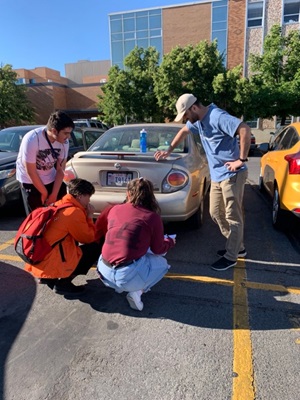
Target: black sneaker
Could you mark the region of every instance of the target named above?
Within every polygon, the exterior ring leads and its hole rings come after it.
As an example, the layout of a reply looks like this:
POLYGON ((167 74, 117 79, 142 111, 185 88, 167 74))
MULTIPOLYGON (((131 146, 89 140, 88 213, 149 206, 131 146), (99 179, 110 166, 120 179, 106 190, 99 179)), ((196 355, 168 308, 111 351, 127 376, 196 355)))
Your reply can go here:
POLYGON ((54 286, 58 280, 56 279, 40 278, 38 281, 39 284, 44 284, 48 286, 49 288, 53 289, 54 286))
MULTIPOLYGON (((246 257, 247 254, 246 249, 242 249, 244 250, 240 250, 238 254, 238 258, 239 257, 241 258, 246 257)), ((222 257, 226 254, 226 250, 225 249, 223 250, 219 250, 217 251, 217 255, 221 256, 222 257)))
POLYGON ((54 292, 58 294, 69 295, 80 295, 84 293, 85 291, 85 287, 84 285, 78 286, 74 285, 71 281, 62 279, 61 279, 57 281, 53 288, 54 292))
POLYGON ((223 257, 211 265, 211 268, 217 271, 223 271, 233 267, 238 263, 235 261, 228 260, 227 258, 223 257))

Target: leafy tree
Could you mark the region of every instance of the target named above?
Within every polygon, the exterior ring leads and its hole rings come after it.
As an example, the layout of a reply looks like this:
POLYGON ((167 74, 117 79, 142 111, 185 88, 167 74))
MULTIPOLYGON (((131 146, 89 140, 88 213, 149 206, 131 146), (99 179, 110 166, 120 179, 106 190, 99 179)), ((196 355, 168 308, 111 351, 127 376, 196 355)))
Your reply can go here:
POLYGON ((174 47, 168 54, 164 55, 163 60, 158 70, 154 89, 160 106, 164 108, 164 115, 170 119, 173 119, 175 114, 175 104, 178 97, 182 94, 187 92, 191 92, 200 99, 204 104, 214 100, 213 86, 212 85, 214 78, 218 73, 224 73, 225 69, 223 65, 223 57, 219 52, 215 41, 211 43, 204 41, 200 41, 196 46, 189 45, 185 47, 174 47))
POLYGON ((16 85, 17 77, 17 73, 13 71, 11 65, 8 64, 0 67, 0 127, 7 126, 15 124, 20 124, 24 122, 32 122, 33 118, 33 109, 28 100, 26 96, 26 87, 22 85, 16 85))
POLYGON ((157 122, 162 120, 162 112, 158 105, 154 91, 154 82, 158 66, 159 54, 152 46, 146 49, 135 47, 129 55, 124 59, 125 70, 121 70, 118 66, 114 66, 110 69, 108 83, 102 88, 104 95, 99 97, 100 100, 98 105, 100 113, 104 115, 104 119, 110 124, 119 124, 127 122, 135 122, 150 121, 157 122))
POLYGON ((264 44, 264 50, 262 55, 251 55, 249 59, 251 72, 250 79, 251 83, 255 89, 256 95, 252 101, 256 101, 256 106, 259 111, 257 115, 263 118, 269 118, 275 115, 280 116, 283 124, 288 115, 299 115, 299 105, 300 101, 298 88, 300 84, 299 80, 300 78, 298 70, 299 66, 300 36, 299 31, 290 31, 287 36, 283 36, 281 27, 278 25, 274 25, 265 39, 264 44))

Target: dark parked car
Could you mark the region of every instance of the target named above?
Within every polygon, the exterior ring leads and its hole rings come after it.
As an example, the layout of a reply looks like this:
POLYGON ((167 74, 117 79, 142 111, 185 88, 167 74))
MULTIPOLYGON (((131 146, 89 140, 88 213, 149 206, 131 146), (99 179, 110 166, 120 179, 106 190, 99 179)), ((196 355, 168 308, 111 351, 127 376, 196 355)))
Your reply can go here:
MULTIPOLYGON (((33 129, 43 126, 44 125, 30 125, 26 126, 21 126, 6 128, 0 131, 0 207, 10 204, 14 202, 21 201, 21 194, 18 181, 16 179, 16 161, 19 149, 23 136, 28 132, 33 129)), ((75 128, 69 140, 69 160, 76 152, 87 150, 92 145, 95 140, 105 132, 103 129, 93 128, 75 128)))

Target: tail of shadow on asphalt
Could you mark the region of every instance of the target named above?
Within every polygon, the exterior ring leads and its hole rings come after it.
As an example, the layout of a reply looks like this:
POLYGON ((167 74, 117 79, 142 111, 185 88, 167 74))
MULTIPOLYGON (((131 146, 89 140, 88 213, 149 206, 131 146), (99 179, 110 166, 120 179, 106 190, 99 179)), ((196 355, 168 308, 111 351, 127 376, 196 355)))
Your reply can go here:
POLYGON ((0 262, 0 309, 1 309, 0 324, 0 400, 4 400, 5 384, 5 369, 8 355, 27 317, 33 303, 36 293, 36 284, 34 278, 23 270, 12 265, 0 262))

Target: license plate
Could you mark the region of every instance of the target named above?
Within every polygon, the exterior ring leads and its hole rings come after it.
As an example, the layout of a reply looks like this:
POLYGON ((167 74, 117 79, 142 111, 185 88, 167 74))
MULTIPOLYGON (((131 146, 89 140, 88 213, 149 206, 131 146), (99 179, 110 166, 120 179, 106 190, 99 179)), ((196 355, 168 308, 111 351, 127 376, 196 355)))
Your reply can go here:
POLYGON ((125 187, 130 180, 132 180, 133 176, 133 173, 131 172, 121 173, 117 172, 107 172, 107 186, 118 187, 125 187))

